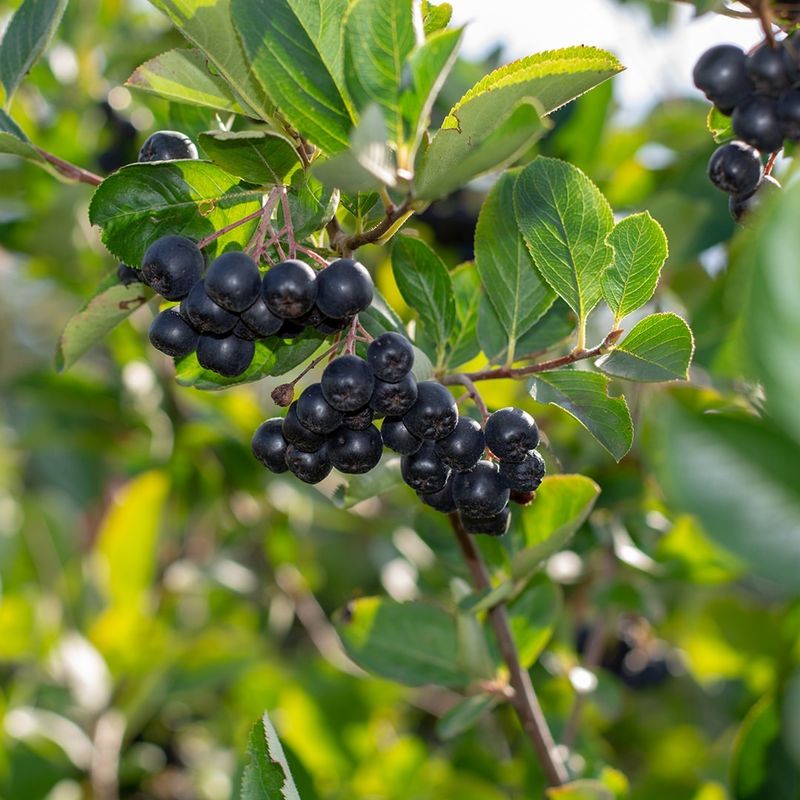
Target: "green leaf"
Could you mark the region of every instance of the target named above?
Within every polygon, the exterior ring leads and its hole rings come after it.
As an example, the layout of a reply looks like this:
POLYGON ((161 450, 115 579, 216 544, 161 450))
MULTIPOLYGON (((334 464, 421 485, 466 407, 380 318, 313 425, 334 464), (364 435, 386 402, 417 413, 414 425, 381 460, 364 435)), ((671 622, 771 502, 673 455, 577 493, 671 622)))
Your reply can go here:
POLYGON ((350 6, 346 17, 344 34, 345 52, 345 72, 348 90, 358 110, 362 111, 373 104, 380 108, 391 141, 401 143, 403 135, 403 117, 400 105, 400 92, 406 60, 416 43, 412 17, 412 0, 356 0, 350 6))
POLYGON ((333 492, 332 501, 339 508, 350 508, 366 499, 377 497, 403 484, 400 468, 400 457, 384 453, 382 459, 376 467, 368 473, 361 475, 348 476, 333 492))
MULTIPOLYGON (((334 217, 339 201, 339 191, 326 186, 310 174, 297 171, 292 175, 292 182, 288 189, 288 201, 295 237, 301 240, 322 228, 334 217)), ((279 230, 285 225, 282 204, 277 208, 277 224, 279 230)))
POLYGON ((377 288, 374 292, 373 302, 369 308, 359 314, 359 321, 374 339, 385 331, 393 331, 400 332, 406 335, 405 326, 400 318, 377 288))
POLYGON ((243 111, 226 81, 218 74, 210 70, 206 56, 197 49, 173 49, 153 58, 137 68, 126 81, 126 86, 176 102, 183 103, 230 113, 242 114, 243 111))
POLYGON ((546 477, 537 491, 535 501, 522 510, 522 525, 514 528, 515 545, 519 548, 512 561, 512 574, 515 579, 524 578, 534 573, 547 558, 564 548, 588 516, 600 493, 600 487, 589 478, 579 475, 557 475, 546 477), (520 533, 522 538, 516 541, 520 533))
POLYGON ((12 133, 4 131, 0 131, 0 154, 4 154, 17 156, 44 166, 46 166, 45 160, 32 144, 12 133))
POLYGON ((10 20, 0 43, 0 80, 5 90, 4 110, 8 110, 17 89, 24 78, 42 54, 52 39, 60 23, 67 5, 67 0, 23 0, 22 4, 18 7, 10 20))
POLYGON ((430 36, 436 32, 447 27, 450 21, 452 16, 453 9, 451 4, 446 2, 437 4, 430 3, 428 0, 423 0, 422 6, 423 22, 425 35, 430 36))
MULTIPOLYGON (((800 587, 800 573, 796 567, 800 558, 800 487, 796 479, 800 448, 780 430, 774 430, 759 418, 722 413, 702 413, 677 402, 670 402, 655 412, 659 447, 656 463, 662 486, 674 505, 698 516, 709 537, 742 559, 752 571, 771 581, 797 591, 800 587)), ((681 392, 674 396, 685 401, 695 395, 681 392)))
POLYGON ((263 186, 284 184, 292 173, 301 166, 300 158, 292 142, 279 134, 266 131, 243 131, 239 132, 211 131, 201 134, 199 142, 208 158, 230 173, 244 179, 250 183, 263 186))
POLYGON ((449 687, 467 685, 472 677, 461 671, 456 662, 458 649, 455 617, 437 606, 420 602, 399 603, 388 599, 371 597, 354 600, 340 616, 337 627, 347 652, 354 661, 367 671, 409 686, 418 686, 430 683, 449 687))
MULTIPOLYGON (((111 253, 127 264, 139 265, 147 247, 157 239, 168 234, 179 234, 198 240, 258 210, 263 194, 261 190, 241 184, 238 179, 209 162, 186 160, 170 162, 131 165, 123 168, 103 181, 94 194, 89 209, 90 221, 102 229, 102 240, 111 253)), ((210 256, 230 248, 243 249, 256 225, 255 220, 225 234, 210 244, 207 250, 210 256)))
POLYGON ((580 422, 618 462, 632 446, 633 432, 631 417, 624 396, 612 397, 608 395, 609 379, 596 373, 568 369, 563 369, 535 374, 531 393, 532 397, 542 403, 548 403, 560 407, 580 422))
POLYGON ((516 223, 513 200, 515 184, 520 171, 508 171, 501 176, 484 201, 478 220, 475 236, 476 264, 487 296, 494 306, 498 319, 506 332, 508 341, 508 360, 512 362, 517 340, 529 330, 554 302, 556 295, 540 276, 516 223))
POLYGON ((707 127, 715 142, 721 144, 733 140, 735 137, 732 126, 732 121, 731 116, 725 116, 713 105, 707 114, 707 127))
POLYGON ((615 794, 600 782, 592 780, 578 780, 562 786, 548 789, 546 791, 547 800, 615 800, 615 794))
POLYGON ((562 595, 558 586, 546 578, 541 578, 532 582, 508 607, 509 622, 522 667, 527 670, 537 661, 552 635, 562 607, 562 595))
POLYGON ((204 0, 150 0, 151 4, 166 14, 186 39, 206 55, 209 60, 233 90, 239 103, 250 115, 265 121, 271 121, 274 115, 274 106, 253 74, 232 21, 230 0, 215 0, 211 2, 204 0))
POLYGON ((255 724, 250 735, 248 745, 248 762, 243 771, 240 796, 240 800, 300 800, 287 760, 278 736, 266 711, 261 720, 255 724))
POLYGON ((608 238, 608 243, 613 247, 613 261, 602 276, 602 295, 613 311, 617 322, 649 301, 655 291, 662 267, 668 255, 667 240, 662 228, 646 211, 627 217, 615 225, 608 238))
POLYGON ((447 740, 454 738, 472 727, 488 712, 499 704, 499 700, 495 695, 485 694, 477 694, 466 698, 449 709, 436 723, 436 732, 440 739, 447 740))
POLYGON ((480 351, 477 333, 478 315, 482 295, 479 275, 473 263, 464 263, 451 272, 454 299, 456 322, 451 331, 447 345, 447 365, 457 367, 477 356, 480 351))
POLYGON ((455 307, 452 282, 446 267, 437 254, 420 239, 410 235, 397 236, 392 248, 392 268, 396 283, 406 303, 415 310, 439 346, 443 348, 455 321, 455 307))
POLYGON ((0 109, 0 132, 12 134, 12 136, 25 142, 30 141, 23 131, 11 117, 4 111, 0 109))
POLYGON ((342 17, 347 3, 342 0, 316 0, 309 2, 294 0, 273 0, 268 4, 255 0, 231 0, 233 18, 255 74, 286 120, 303 135, 330 155, 348 148, 348 134, 355 120, 342 89, 333 45, 341 34, 342 17))
POLYGON ((280 376, 300 365, 314 354, 324 342, 324 336, 313 330, 306 330, 303 334, 289 341, 273 337, 257 341, 255 345, 255 353, 252 363, 243 374, 231 378, 225 377, 201 367, 194 353, 176 361, 176 379, 180 385, 203 390, 218 390, 259 380, 268 376, 280 376))
POLYGON ((61 372, 68 369, 96 343, 104 339, 110 331, 146 302, 154 294, 145 284, 135 283, 125 286, 121 285, 115 274, 104 279, 91 299, 70 319, 60 337, 55 358, 57 371, 61 372))
POLYGON ((550 285, 578 315, 581 325, 602 297, 602 276, 612 259, 613 251, 605 241, 613 227, 613 215, 606 199, 583 172, 568 163, 555 159, 539 157, 521 172, 516 183, 514 197, 517 221, 540 273, 550 285))
POLYGON ((615 349, 595 362, 596 366, 608 375, 635 381, 656 382, 687 379, 694 348, 694 340, 690 329, 683 319, 672 313, 656 313, 648 316, 639 321, 615 349))

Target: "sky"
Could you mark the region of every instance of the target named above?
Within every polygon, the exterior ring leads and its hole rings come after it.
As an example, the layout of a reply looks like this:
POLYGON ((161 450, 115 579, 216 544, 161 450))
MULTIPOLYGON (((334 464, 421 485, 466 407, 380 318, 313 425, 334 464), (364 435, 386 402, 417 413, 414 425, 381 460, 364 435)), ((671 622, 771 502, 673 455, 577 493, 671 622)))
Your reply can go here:
POLYGON ((664 98, 695 93, 691 80, 692 67, 703 51, 714 44, 725 42, 736 43, 747 49, 762 38, 758 23, 748 20, 736 20, 711 14, 697 18, 689 4, 674 3, 673 20, 669 27, 659 30, 653 27, 646 10, 631 4, 619 5, 611 0, 571 0, 561 3, 548 0, 449 0, 454 8, 453 21, 457 24, 469 23, 462 52, 468 57, 480 57, 501 41, 505 46, 505 60, 509 61, 538 51, 579 44, 594 45, 611 50, 628 69, 615 79, 615 91, 624 117, 639 118, 655 103, 664 98))

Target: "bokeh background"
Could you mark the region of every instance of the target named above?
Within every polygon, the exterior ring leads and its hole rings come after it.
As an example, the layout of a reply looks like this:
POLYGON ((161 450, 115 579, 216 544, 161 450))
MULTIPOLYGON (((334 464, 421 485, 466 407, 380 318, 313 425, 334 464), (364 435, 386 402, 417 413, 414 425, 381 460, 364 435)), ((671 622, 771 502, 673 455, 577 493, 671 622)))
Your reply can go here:
MULTIPOLYGON (((272 411, 269 383, 210 395, 175 386, 170 362, 145 345, 151 309, 140 310, 66 374, 56 374, 53 357, 60 329, 115 265, 86 221, 89 187, 59 184, 32 166, 0 156, 0 798, 7 800, 224 800, 235 797, 248 729, 269 708, 285 743, 303 799, 492 800, 541 797, 542 787, 534 758, 509 709, 503 707, 460 736, 444 742, 435 732, 436 719, 457 700, 447 691, 407 689, 356 673, 340 652, 328 618, 355 596, 383 593, 400 600, 442 592, 457 565, 444 523, 401 488, 345 511, 316 489, 264 472, 249 454, 249 436, 272 411)), ((558 739, 568 729, 577 674, 593 630, 601 666, 586 698, 570 764, 576 775, 606 773, 622 792, 627 774, 632 800, 724 800, 740 725, 753 704, 778 685, 797 634, 799 610, 774 585, 748 575, 741 562, 707 538, 698 522, 666 503, 656 473, 658 420, 647 415, 659 388, 627 389, 638 432, 634 450, 617 466, 569 416, 533 403, 522 385, 501 382, 486 389, 490 405, 523 404, 541 423, 550 470, 589 474, 603 489, 596 511, 548 571, 564 588, 565 612, 533 676, 558 739)), ((667 229, 671 252, 654 309, 678 311, 691 322, 698 342, 693 382, 725 392, 745 391, 733 353, 737 274, 728 263, 734 229, 723 197, 707 181, 704 168, 714 145, 705 128, 706 106, 689 85, 692 61, 719 40, 751 45, 760 37, 754 23, 704 15, 685 4, 575 0, 570 3, 454 0, 456 22, 471 22, 463 54, 442 95, 440 114, 489 68, 537 50, 583 43, 614 50, 629 70, 560 112, 538 151, 572 161, 590 174, 621 213, 646 209, 667 229)), ((159 127, 195 133, 213 124, 208 115, 130 92, 122 85, 136 65, 183 41, 146 2, 79 0, 71 4, 48 57, 35 67, 15 102, 14 115, 36 144, 103 174, 133 160, 144 137, 159 127)), ((471 257, 472 230, 487 180, 429 209, 415 224, 452 265, 471 257)), ((403 310, 383 251, 363 252, 383 292, 403 310)), ((797 782, 774 787, 769 800, 797 799, 797 782)), ((0 1, 0 26, 17 4, 0 1)))

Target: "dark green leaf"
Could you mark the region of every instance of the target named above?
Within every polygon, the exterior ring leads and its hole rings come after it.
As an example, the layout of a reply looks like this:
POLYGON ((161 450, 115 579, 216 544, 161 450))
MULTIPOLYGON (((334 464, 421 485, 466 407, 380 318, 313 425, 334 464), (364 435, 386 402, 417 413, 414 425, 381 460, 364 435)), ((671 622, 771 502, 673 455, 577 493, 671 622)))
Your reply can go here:
POLYGON ((465 263, 456 268, 451 274, 454 298, 456 322, 449 336, 447 362, 450 366, 457 367, 477 356, 480 351, 477 330, 479 308, 482 295, 479 276, 474 263, 465 263))
POLYGON ((499 701, 495 695, 485 694, 477 694, 466 698, 448 710, 438 721, 436 725, 436 733, 443 740, 451 739, 468 730, 476 724, 482 716, 498 705, 499 701))
POLYGON ((240 800, 301 800, 293 779, 280 741, 266 711, 262 719, 256 723, 251 732, 248 744, 248 761, 242 776, 240 800))
POLYGON ((509 623, 523 668, 528 669, 536 662, 550 639, 561 611, 562 603, 561 591, 557 585, 545 578, 534 580, 508 607, 509 623))
POLYGON ((377 288, 374 294, 372 305, 359 315, 359 320, 369 334, 375 338, 385 331, 393 331, 405 333, 405 328, 402 321, 397 315, 377 288))
POLYGON ((279 134, 265 131, 244 131, 240 132, 212 131, 200 135, 200 143, 208 158, 231 174, 257 185, 279 185, 285 183, 289 175, 301 166, 300 158, 292 142, 279 134))
MULTIPOLYGON (((288 200, 295 237, 301 240, 325 226, 333 217, 338 206, 339 192, 324 185, 312 175, 297 170, 292 177, 292 181, 288 193, 288 200)), ((280 230, 284 225, 283 207, 279 205, 277 211, 277 223, 280 230)))

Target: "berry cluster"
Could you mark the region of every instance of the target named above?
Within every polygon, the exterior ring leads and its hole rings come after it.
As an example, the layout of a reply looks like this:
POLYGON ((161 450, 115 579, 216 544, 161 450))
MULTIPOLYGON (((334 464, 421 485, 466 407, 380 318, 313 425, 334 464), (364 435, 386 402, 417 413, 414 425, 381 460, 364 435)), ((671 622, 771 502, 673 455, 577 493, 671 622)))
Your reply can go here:
POLYGON ((318 483, 334 468, 349 474, 367 473, 379 463, 384 445, 401 455, 401 473, 405 482, 414 489, 422 502, 445 514, 458 511, 467 532, 504 535, 510 522, 509 499, 526 504, 544 476, 545 464, 536 449, 540 437, 533 418, 521 409, 504 408, 489 416, 484 430, 473 418, 460 417, 454 397, 443 385, 434 381, 417 382, 412 372, 414 353, 410 342, 398 333, 384 333, 369 344, 365 360, 351 353, 332 360, 324 370, 320 382, 309 385, 289 408, 285 417, 267 420, 256 430, 252 442, 253 455, 269 469, 277 474, 288 470, 306 483, 318 483), (496 460, 485 459, 487 447, 496 460), (372 423, 383 418, 380 430, 372 423))

